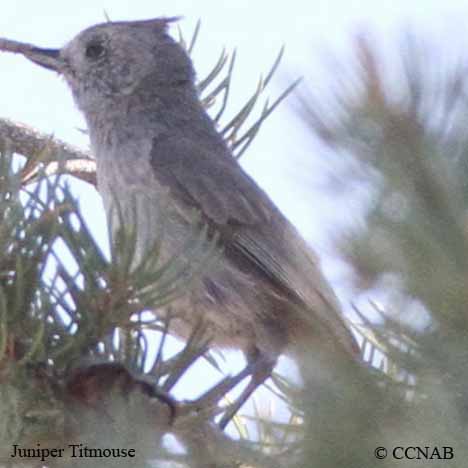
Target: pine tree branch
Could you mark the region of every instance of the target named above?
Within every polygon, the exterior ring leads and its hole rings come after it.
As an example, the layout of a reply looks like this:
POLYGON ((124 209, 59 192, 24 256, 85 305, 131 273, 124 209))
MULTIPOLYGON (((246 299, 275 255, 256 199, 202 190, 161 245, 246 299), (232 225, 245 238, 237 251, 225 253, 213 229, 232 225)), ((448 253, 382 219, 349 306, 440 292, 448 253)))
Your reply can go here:
POLYGON ((37 179, 40 162, 46 165, 44 170, 46 174, 56 174, 59 170, 58 164, 61 164, 61 170, 96 186, 95 162, 90 154, 52 136, 38 131, 24 124, 0 117, 0 144, 11 152, 19 154, 27 158, 27 161, 21 172, 21 180, 23 184, 27 184, 37 179))

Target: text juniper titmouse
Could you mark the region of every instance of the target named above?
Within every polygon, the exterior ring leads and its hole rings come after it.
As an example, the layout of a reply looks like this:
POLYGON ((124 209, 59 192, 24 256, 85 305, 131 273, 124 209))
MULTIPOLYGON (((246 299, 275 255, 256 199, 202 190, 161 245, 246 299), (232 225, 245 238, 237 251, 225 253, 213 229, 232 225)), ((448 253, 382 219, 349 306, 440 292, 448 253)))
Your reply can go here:
POLYGON ((69 85, 76 103, 86 118, 93 153, 96 159, 98 188, 110 218, 116 197, 121 207, 124 222, 133 222, 132 211, 137 206, 137 251, 140 258, 154 242, 160 217, 161 198, 165 196, 164 227, 161 249, 164 258, 178 254, 192 227, 194 209, 199 212, 199 219, 218 235, 222 256, 218 266, 204 275, 190 296, 191 306, 184 297, 170 305, 183 316, 186 326, 176 328, 176 334, 186 336, 201 314, 207 324, 215 346, 241 349, 247 357, 250 382, 236 404, 222 417, 222 428, 249 396, 270 374, 280 354, 299 343, 319 343, 354 356, 359 352, 356 343, 341 316, 337 299, 320 271, 317 258, 295 229, 234 158, 198 99, 192 63, 184 49, 168 35, 167 28, 171 20, 162 18, 144 21, 110 22, 87 28, 60 50, 29 47, 19 51, 36 63, 60 73, 69 85))

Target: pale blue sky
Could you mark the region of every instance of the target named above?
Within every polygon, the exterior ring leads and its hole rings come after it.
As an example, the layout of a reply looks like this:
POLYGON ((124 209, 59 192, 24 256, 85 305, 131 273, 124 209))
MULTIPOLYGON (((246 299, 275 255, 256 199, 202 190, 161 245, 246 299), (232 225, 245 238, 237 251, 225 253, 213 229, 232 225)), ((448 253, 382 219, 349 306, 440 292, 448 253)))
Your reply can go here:
MULTIPOLYGON (((272 89, 273 95, 286 85, 289 77, 302 75, 310 89, 326 89, 322 63, 327 50, 346 57, 348 38, 361 27, 371 27, 379 33, 381 42, 391 44, 401 27, 409 24, 425 35, 441 41, 465 42, 465 23, 468 16, 468 0, 358 0, 321 0, 255 1, 251 0, 209 1, 160 0, 156 1, 82 0, 78 2, 15 0, 8 2, 4 1, 0 8, 0 36, 30 42, 46 47, 59 47, 85 27, 104 20, 104 9, 111 19, 119 20, 182 15, 181 28, 189 34, 198 19, 202 18, 202 27, 195 55, 195 64, 199 70, 206 70, 216 59, 223 45, 239 49, 231 106, 232 111, 239 108, 254 89, 259 74, 267 70, 282 44, 286 44, 286 53, 282 68, 284 73, 272 89)), ((325 160, 318 154, 309 154, 304 147, 305 136, 287 106, 283 105, 265 125, 243 160, 244 166, 315 246, 322 247, 334 222, 353 210, 338 209, 334 202, 320 194, 318 188, 323 179, 325 160)), ((24 122, 76 144, 86 145, 86 138, 76 129, 84 124, 62 80, 45 70, 39 69, 20 57, 2 54, 0 58, 0 116, 24 122)), ((104 218, 98 195, 83 185, 78 190, 84 213, 100 236, 104 230, 104 218)))

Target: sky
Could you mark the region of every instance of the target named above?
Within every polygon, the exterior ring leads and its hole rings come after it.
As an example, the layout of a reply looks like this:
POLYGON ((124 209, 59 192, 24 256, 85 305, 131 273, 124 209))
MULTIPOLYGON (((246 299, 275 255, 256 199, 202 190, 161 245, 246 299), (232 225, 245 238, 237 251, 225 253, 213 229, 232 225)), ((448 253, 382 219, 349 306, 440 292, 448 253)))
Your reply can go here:
MULTIPOLYGON (((441 42, 456 43, 464 39, 466 19, 468 15, 468 0, 353 0, 289 0, 284 2, 238 0, 234 1, 134 0, 83 0, 79 2, 15 0, 3 3, 0 8, 0 36, 32 43, 45 47, 60 47, 82 29, 105 20, 105 13, 113 20, 143 19, 160 16, 182 16, 180 27, 189 36, 198 18, 203 21, 194 56, 195 66, 201 76, 215 62, 222 47, 237 48, 238 55, 230 111, 238 110, 254 90, 259 76, 267 71, 281 46, 286 45, 285 57, 277 78, 270 92, 273 97, 281 92, 294 77, 304 77, 303 86, 316 90, 326 89, 327 83, 322 64, 330 54, 346 60, 351 36, 364 28, 374 30, 382 43, 390 44, 397 39, 402 28, 409 26, 417 32, 441 42)), ((282 210, 326 259, 327 236, 337 221, 349 215, 353 208, 346 210, 320 190, 327 162, 321 154, 311 152, 306 143, 307 139, 290 106, 282 105, 264 125, 254 143, 243 158, 242 165, 269 194, 282 210)), ((40 69, 18 56, 2 54, 0 58, 0 116, 23 122, 70 142, 87 148, 86 137, 78 130, 85 125, 63 81, 48 71, 40 69)), ((75 189, 85 215, 97 236, 105 239, 105 221, 98 194, 81 183, 75 189)))

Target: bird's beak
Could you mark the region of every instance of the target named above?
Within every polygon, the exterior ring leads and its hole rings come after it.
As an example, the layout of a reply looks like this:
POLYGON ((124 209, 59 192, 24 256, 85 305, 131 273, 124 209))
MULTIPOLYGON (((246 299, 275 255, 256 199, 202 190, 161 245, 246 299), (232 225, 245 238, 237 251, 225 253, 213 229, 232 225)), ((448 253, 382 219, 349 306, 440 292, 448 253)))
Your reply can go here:
POLYGON ((64 68, 65 63, 60 54, 60 49, 50 49, 40 48, 33 45, 2 38, 0 38, 0 51, 2 51, 21 54, 33 62, 47 69, 62 73, 64 68))
POLYGON ((60 56, 60 49, 46 49, 33 47, 29 50, 24 52, 24 56, 33 62, 43 67, 56 72, 61 73, 63 68, 63 61, 60 56))

